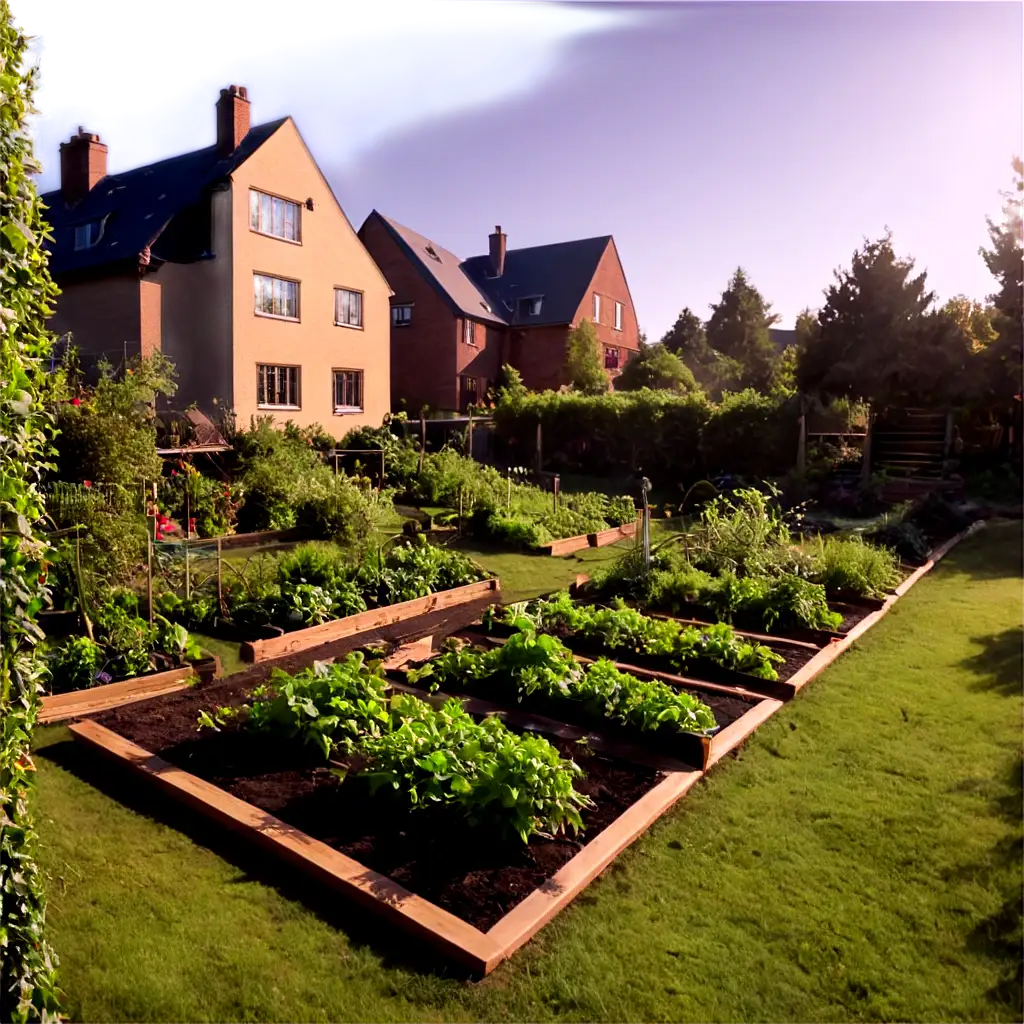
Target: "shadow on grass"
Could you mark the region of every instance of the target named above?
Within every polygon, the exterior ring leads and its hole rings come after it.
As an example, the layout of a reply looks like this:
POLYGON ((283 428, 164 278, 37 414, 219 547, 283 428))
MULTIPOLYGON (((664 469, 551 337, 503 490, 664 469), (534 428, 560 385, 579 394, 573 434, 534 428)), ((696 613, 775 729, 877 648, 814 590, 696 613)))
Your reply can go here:
POLYGON ((1008 696, 1020 695, 1024 689, 1024 628, 1012 627, 997 634, 972 638, 971 642, 981 648, 977 653, 963 660, 959 666, 974 673, 975 679, 971 684, 973 690, 992 690, 1008 696))
POLYGON ((942 562, 943 571, 953 571, 962 573, 977 581, 1021 578, 1024 572, 1021 522, 994 519, 986 522, 984 528, 956 546, 942 562), (992 544, 992 538, 998 538, 999 544, 992 544))
POLYGON ((354 947, 365 948, 380 958, 384 968, 401 968, 440 979, 469 981, 473 975, 431 950, 425 942, 385 922, 378 921, 324 885, 309 879, 280 859, 194 813, 148 784, 105 762, 75 741, 67 738, 37 749, 36 758, 46 759, 133 812, 179 832, 245 873, 232 883, 258 882, 273 889, 286 899, 299 902, 331 926, 345 933, 354 947))
POLYGON ((1024 797, 1024 759, 1019 754, 1013 764, 1007 783, 993 802, 999 813, 1014 829, 1014 833, 994 846, 984 865, 979 866, 979 871, 1009 876, 1004 883, 1004 899, 998 910, 980 922, 967 937, 967 946, 1003 964, 1000 981, 988 992, 992 1000, 1009 1008, 1016 1020, 1024 1020, 1024 867, 1024 831, 1021 820, 1021 808, 1024 797))

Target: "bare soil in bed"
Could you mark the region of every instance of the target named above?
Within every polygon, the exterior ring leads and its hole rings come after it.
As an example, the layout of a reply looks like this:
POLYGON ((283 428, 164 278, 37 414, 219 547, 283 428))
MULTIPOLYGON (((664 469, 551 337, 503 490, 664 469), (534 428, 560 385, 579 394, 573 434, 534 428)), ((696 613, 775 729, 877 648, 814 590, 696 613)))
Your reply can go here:
POLYGON ((652 769, 590 751, 569 740, 552 740, 565 756, 573 758, 585 772, 576 787, 595 802, 582 816, 587 829, 581 837, 535 838, 527 844, 471 829, 453 814, 435 810, 412 812, 384 791, 370 797, 367 786, 353 773, 343 784, 314 752, 228 728, 220 733, 197 732, 196 721, 199 711, 242 702, 255 681, 244 682, 247 673, 97 715, 96 721, 150 751, 292 825, 485 931, 555 872, 663 777, 652 769))

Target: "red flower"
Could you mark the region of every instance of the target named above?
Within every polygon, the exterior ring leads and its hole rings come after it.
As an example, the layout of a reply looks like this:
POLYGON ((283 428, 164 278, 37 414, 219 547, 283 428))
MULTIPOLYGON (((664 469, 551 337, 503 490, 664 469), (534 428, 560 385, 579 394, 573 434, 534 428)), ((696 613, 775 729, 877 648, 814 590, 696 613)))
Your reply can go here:
POLYGON ((45 584, 47 578, 45 573, 42 573, 38 578, 38 582, 41 584, 45 584))
POLYGON ((77 407, 81 405, 81 402, 79 398, 76 397, 71 400, 72 405, 77 407))
POLYGON ((171 475, 172 477, 176 477, 178 475, 177 470, 173 469, 171 471, 171 475))
POLYGON ((92 483, 90 480, 86 480, 84 481, 83 482, 83 486, 88 489, 92 488, 92 483))

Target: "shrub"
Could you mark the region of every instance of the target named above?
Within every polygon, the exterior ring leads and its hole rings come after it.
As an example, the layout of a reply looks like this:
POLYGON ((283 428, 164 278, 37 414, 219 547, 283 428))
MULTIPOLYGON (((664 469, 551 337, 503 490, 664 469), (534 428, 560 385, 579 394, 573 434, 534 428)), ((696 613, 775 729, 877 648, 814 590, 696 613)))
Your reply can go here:
POLYGON ((103 662, 103 647, 86 637, 73 637, 54 649, 50 657, 51 692, 57 693, 87 688, 95 685, 103 662))
POLYGON ((620 496, 609 499, 604 517, 614 526, 628 525, 637 522, 637 511, 633 498, 620 496))
POLYGON ((539 547, 550 542, 553 536, 540 521, 520 512, 493 511, 483 513, 483 526, 479 525, 474 521, 473 532, 512 547, 531 549, 539 547))
POLYGON ((194 532, 204 538, 215 537, 233 533, 242 496, 242 487, 204 477, 191 463, 180 461, 177 468, 171 470, 171 476, 162 478, 160 490, 160 502, 166 514, 175 519, 190 532, 194 532), (190 523, 194 524, 194 529, 188 529, 190 523))
POLYGON ((853 597, 867 597, 880 598, 900 582, 897 558, 891 551, 866 543, 859 538, 842 539, 833 535, 809 542, 807 546, 817 565, 810 578, 824 586, 828 595, 834 598, 853 597))
POLYGON ((372 506, 362 491, 343 476, 334 474, 324 466, 321 470, 299 487, 295 517, 296 525, 303 527, 313 536, 320 539, 329 539, 356 549, 366 546, 381 510, 372 506))

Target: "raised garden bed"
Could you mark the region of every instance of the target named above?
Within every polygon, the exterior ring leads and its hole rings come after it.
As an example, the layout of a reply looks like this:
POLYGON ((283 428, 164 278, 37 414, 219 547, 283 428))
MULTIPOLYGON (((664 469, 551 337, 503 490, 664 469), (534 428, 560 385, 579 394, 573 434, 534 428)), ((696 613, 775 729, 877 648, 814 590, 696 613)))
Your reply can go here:
POLYGON ((634 522, 595 533, 585 534, 556 540, 541 546, 540 550, 546 552, 551 556, 558 557, 567 555, 587 547, 601 547, 616 543, 636 535, 637 523, 634 522))
POLYGON ((149 673, 121 681, 42 697, 39 723, 51 723, 90 715, 115 707, 178 691, 190 687, 195 679, 206 683, 220 675, 221 667, 219 657, 210 656, 183 666, 160 672, 149 673))
POLYGON ((445 608, 476 602, 486 596, 493 601, 501 591, 498 579, 489 579, 388 606, 377 608, 268 639, 249 641, 242 644, 241 657, 246 662, 258 662, 282 657, 361 633, 374 631, 393 623, 415 618, 445 608))

